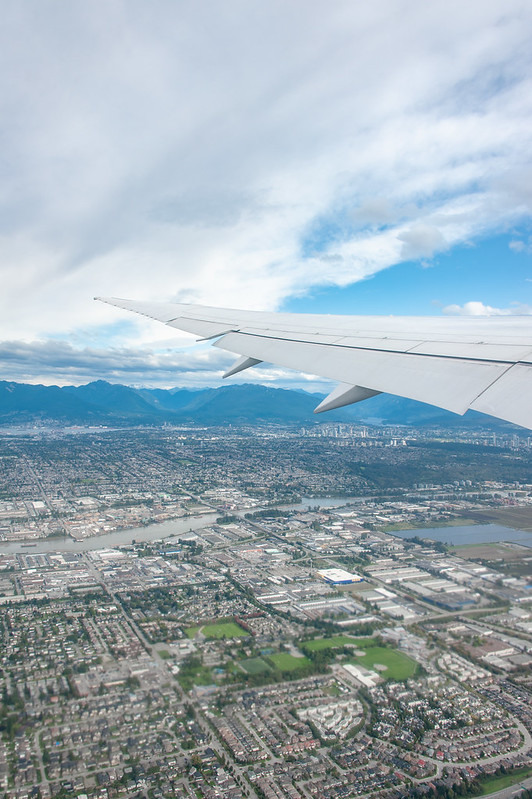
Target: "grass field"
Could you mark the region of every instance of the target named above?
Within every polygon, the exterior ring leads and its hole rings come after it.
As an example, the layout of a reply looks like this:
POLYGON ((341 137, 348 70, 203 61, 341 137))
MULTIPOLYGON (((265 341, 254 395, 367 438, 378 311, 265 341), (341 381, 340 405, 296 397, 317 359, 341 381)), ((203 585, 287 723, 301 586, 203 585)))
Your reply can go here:
POLYGON ((451 551, 455 551, 460 557, 467 559, 480 559, 490 561, 502 560, 505 561, 514 561, 519 558, 519 553, 504 545, 504 543, 494 542, 486 542, 488 543, 456 545, 451 548, 451 551))
POLYGON ((452 519, 446 519, 443 521, 430 521, 430 525, 426 522, 420 522, 417 526, 402 522, 392 524, 384 525, 381 528, 383 532, 412 531, 412 537, 416 536, 416 531, 426 529, 430 526, 430 528, 443 528, 461 526, 465 525, 470 526, 477 523, 471 517, 462 517, 456 517, 452 519))
POLYGON ((487 543, 455 545, 450 551, 455 551, 459 556, 468 559, 481 559, 487 561, 494 561, 499 560, 515 564, 522 560, 527 559, 530 554, 530 548, 525 546, 521 546, 507 542, 485 542, 487 543))
POLYGON ((250 634, 237 624, 233 622, 220 622, 210 625, 205 625, 201 631, 208 638, 232 638, 245 637, 250 634))
POLYGON ((522 768, 508 774, 497 777, 490 778, 483 782, 482 787, 481 796, 485 796, 516 784, 532 775, 532 768, 522 768))
POLYGON ((532 531, 532 506, 528 505, 526 506, 518 507, 489 508, 467 512, 467 516, 478 523, 495 523, 525 531, 532 531))
POLYGON ((193 683, 196 685, 212 685, 213 681, 212 673, 210 669, 206 667, 201 667, 196 673, 193 678, 193 683))
POLYGON ((169 651, 164 649, 157 650, 158 653, 160 658, 164 660, 167 660, 171 658, 169 651))
MULTIPOLYGON (((492 548, 496 548, 500 546, 502 542, 484 542, 480 543, 455 544, 450 547, 451 550, 456 550, 461 552, 468 549, 476 550, 479 548, 485 547, 489 549, 492 548)), ((501 545, 504 546, 504 541, 501 545)))
POLYGON ((206 638, 217 639, 224 639, 245 637, 250 634, 237 624, 233 622, 219 622, 213 624, 201 626, 188 627, 185 631, 188 638, 195 638, 200 630, 206 638))
POLYGON ((294 671, 311 664, 307 657, 295 657, 287 653, 279 653, 277 654, 271 655, 267 658, 274 666, 277 669, 281 671, 294 671))
POLYGON ((265 660, 259 657, 254 658, 250 658, 240 661, 239 666, 245 671, 249 674, 258 674, 271 671, 271 667, 267 664, 265 660))
POLYGON ((414 675, 419 665, 413 660, 402 653, 392 649, 378 646, 368 647, 363 647, 366 655, 353 658, 351 662, 355 665, 361 665, 367 668, 381 673, 384 678, 395 680, 404 680, 414 675), (386 666, 386 670, 381 672, 374 668, 376 664, 386 666))
POLYGON ((331 637, 302 642, 301 646, 310 651, 316 651, 331 648, 342 647, 346 645, 361 645, 361 641, 368 645, 368 639, 364 639, 356 638, 344 635, 340 635, 331 637))
POLYGON ((178 677, 178 681, 183 689, 187 691, 191 690, 193 686, 204 685, 211 685, 213 682, 213 677, 210 669, 206 667, 200 666, 194 669, 188 669, 179 673, 178 677))

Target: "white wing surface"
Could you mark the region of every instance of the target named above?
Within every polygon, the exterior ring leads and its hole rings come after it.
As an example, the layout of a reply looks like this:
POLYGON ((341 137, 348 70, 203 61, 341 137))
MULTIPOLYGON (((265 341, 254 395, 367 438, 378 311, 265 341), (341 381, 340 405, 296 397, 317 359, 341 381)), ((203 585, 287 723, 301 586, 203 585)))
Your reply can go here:
POLYGON ((243 311, 196 305, 146 302, 113 298, 96 298, 113 305, 135 312, 206 339, 216 339, 215 346, 240 356, 225 377, 263 361, 336 380, 340 385, 315 409, 320 412, 362 400, 379 393, 385 392, 420 401, 462 414, 470 408, 532 429, 532 317, 402 317, 313 315, 243 311))

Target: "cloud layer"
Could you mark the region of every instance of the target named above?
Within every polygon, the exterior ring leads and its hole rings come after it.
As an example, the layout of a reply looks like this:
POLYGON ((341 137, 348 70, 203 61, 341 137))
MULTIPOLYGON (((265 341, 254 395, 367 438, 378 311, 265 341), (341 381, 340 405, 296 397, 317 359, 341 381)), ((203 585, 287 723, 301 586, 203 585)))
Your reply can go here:
MULTIPOLYGON (((76 347, 65 341, 50 340, 29 342, 19 340, 0 342, 0 374, 3 378, 18 382, 51 385, 78 385, 101 379, 111 382, 129 385, 163 387, 184 386, 192 388, 201 388, 226 384, 222 375, 237 358, 210 346, 191 349, 158 349, 147 347, 122 347, 118 348, 76 347)), ((270 384, 295 389, 302 389, 313 392, 328 391, 328 382, 314 377, 267 365, 261 365, 236 376, 230 382, 270 384)))
POLYGON ((195 2, 160 0, 155 8, 139 1, 99 0, 86 3, 6 2, 0 42, 2 177, 0 193, 0 250, 2 282, 1 340, 31 341, 60 337, 90 347, 91 338, 106 335, 111 345, 131 350, 169 335, 165 329, 145 322, 113 327, 118 312, 91 301, 95 294, 274 309, 288 296, 318 285, 347 285, 406 259, 428 259, 456 245, 529 219, 532 203, 532 50, 532 5, 525 0, 434 0, 430 3, 388 0, 364 4, 343 0, 325 6, 321 0, 195 2))

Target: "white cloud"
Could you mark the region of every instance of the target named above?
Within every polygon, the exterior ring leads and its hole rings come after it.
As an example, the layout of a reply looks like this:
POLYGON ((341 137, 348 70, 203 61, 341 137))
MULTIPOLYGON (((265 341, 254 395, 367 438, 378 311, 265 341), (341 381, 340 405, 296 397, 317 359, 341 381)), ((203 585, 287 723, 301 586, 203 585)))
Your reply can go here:
POLYGON ((532 237, 529 237, 525 242, 521 239, 516 239, 509 242, 509 248, 513 251, 517 253, 532 253, 532 237))
POLYGON ((401 255, 404 260, 409 260, 430 257, 437 252, 445 250, 448 246, 447 242, 438 228, 432 225, 422 224, 418 224, 398 235, 398 239, 404 242, 401 251, 401 255))
POLYGON ((532 315, 532 305, 514 303, 511 308, 498 308, 487 305, 479 301, 470 301, 461 306, 456 304, 447 306, 443 308, 443 313, 447 315, 472 316, 497 316, 520 315, 532 315))
MULTIPOLYGON (((321 284, 347 285, 406 259, 427 258, 454 245, 518 222, 532 212, 530 185, 532 102, 532 5, 522 0, 438 0, 413 7, 409 0, 377 0, 369 5, 340 0, 327 8, 318 0, 212 2, 160 0, 156 13, 139 1, 99 0, 84 4, 31 0, 6 6, 0 38, 0 109, 3 169, 0 190, 0 267, 2 282, 0 338, 27 341, 61 335, 89 339, 97 329, 121 319, 117 311, 91 301, 95 294, 167 300, 178 298, 234 306, 274 309, 288 296, 321 284), (327 237, 327 220, 336 222, 336 235, 327 237), (315 242, 311 252, 305 252, 305 239, 315 242)), ((139 320, 110 340, 114 346, 137 346, 169 336, 164 327, 139 320)))
POLYGON ((387 198, 376 197, 365 200, 353 213, 353 218, 362 225, 388 225, 395 222, 402 216, 401 209, 394 208, 387 198))

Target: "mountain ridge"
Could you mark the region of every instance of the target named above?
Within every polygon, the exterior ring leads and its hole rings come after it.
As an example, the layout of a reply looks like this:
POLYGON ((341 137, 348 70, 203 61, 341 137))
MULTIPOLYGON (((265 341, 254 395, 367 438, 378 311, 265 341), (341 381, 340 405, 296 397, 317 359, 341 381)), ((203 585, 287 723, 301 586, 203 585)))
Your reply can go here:
POLYGON ((464 418, 438 408, 390 395, 382 394, 360 403, 316 416, 313 411, 324 395, 254 384, 233 384, 217 388, 189 389, 179 387, 168 389, 135 388, 99 380, 78 386, 48 386, 0 381, 0 425, 37 421, 54 421, 69 424, 97 423, 104 424, 158 424, 166 422, 198 422, 204 424, 285 422, 290 423, 347 422, 379 425, 391 424, 453 428, 466 426, 510 430, 519 428, 476 412, 468 411, 464 418))

